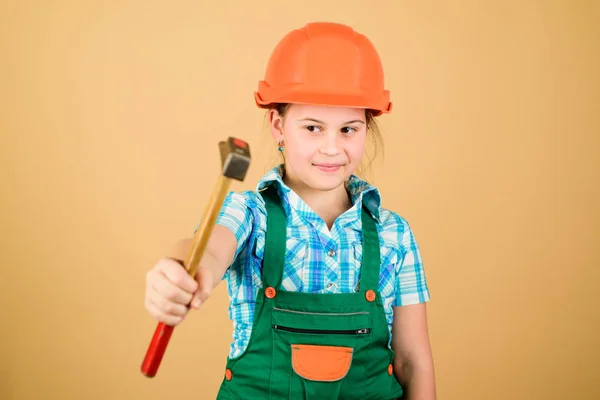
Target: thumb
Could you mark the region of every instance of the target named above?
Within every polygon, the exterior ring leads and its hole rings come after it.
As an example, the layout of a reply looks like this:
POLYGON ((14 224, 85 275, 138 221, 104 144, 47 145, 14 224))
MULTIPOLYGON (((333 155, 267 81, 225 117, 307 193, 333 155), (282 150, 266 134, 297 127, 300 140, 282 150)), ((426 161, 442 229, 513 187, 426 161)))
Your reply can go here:
POLYGON ((198 288, 194 293, 192 298, 191 305, 194 308, 199 308, 201 304, 205 302, 211 294, 213 286, 213 279, 211 271, 207 269, 203 268, 199 268, 196 274, 195 279, 198 283, 198 288))

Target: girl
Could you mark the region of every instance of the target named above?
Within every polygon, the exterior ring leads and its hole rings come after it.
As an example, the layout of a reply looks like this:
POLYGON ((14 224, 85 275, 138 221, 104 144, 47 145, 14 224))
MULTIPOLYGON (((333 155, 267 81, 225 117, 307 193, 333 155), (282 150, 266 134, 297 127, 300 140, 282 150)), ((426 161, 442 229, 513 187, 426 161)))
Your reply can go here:
POLYGON ((354 175, 364 153, 367 135, 378 135, 374 117, 392 111, 388 93, 383 86, 383 71, 379 56, 368 38, 344 25, 329 23, 312 23, 287 34, 276 47, 254 99, 259 107, 268 109, 269 129, 286 162, 268 172, 258 183, 256 190, 229 194, 223 206, 194 281, 179 264, 186 254, 191 239, 179 241, 171 257, 161 259, 147 275, 146 308, 157 320, 174 326, 182 322, 190 306, 197 309, 221 280, 227 278, 230 301, 230 316, 234 325, 233 339, 218 399, 435 399, 433 364, 428 335, 425 303, 430 297, 417 245, 408 223, 397 214, 382 207, 378 190, 354 175))

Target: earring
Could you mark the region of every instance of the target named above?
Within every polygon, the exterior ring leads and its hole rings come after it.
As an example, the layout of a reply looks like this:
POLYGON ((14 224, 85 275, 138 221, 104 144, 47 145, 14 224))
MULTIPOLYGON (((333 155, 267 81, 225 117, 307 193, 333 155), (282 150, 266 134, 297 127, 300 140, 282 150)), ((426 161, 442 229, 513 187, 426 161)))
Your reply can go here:
POLYGON ((284 144, 284 141, 282 140, 281 139, 278 143, 278 150, 281 152, 283 152, 284 146, 283 148, 284 144))

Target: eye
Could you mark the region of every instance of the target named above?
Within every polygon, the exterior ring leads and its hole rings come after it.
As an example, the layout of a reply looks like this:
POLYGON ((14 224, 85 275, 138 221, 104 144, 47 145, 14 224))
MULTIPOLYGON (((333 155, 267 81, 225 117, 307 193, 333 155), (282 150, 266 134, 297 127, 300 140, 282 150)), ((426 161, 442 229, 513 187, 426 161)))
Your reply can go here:
POLYGON ((316 133, 316 132, 320 131, 321 128, 317 126, 314 125, 304 126, 305 129, 312 133, 316 133))
POLYGON ((342 133, 346 135, 350 135, 355 132, 357 131, 357 129, 353 127, 345 127, 341 129, 342 133))

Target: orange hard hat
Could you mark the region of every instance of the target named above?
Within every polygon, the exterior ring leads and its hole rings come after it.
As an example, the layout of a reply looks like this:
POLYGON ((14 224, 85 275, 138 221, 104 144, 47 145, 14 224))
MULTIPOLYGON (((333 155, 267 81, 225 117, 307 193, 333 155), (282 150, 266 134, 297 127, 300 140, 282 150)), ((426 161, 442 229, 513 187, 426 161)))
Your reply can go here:
POLYGON ((356 107, 373 110, 378 115, 391 112, 390 92, 384 88, 384 76, 382 63, 374 46, 367 37, 342 24, 326 22, 314 22, 292 31, 285 35, 276 46, 268 62, 264 79, 259 82, 258 89, 254 96, 257 105, 262 108, 268 108, 277 103, 293 103, 356 107))

